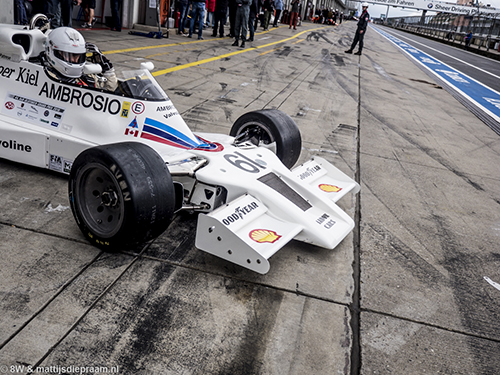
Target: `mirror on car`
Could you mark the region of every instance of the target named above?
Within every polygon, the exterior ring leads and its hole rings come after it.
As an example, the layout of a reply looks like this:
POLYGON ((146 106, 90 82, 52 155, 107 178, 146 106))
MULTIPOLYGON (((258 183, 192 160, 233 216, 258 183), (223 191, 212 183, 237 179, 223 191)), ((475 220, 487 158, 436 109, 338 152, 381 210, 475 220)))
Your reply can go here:
POLYGON ((145 70, 152 71, 154 69, 154 65, 152 61, 151 63, 150 61, 148 62, 143 62, 140 64, 140 68, 143 69, 147 69, 145 70))
POLYGON ((99 74, 102 72, 102 68, 99 64, 87 63, 84 66, 83 72, 85 75, 92 74, 99 74))

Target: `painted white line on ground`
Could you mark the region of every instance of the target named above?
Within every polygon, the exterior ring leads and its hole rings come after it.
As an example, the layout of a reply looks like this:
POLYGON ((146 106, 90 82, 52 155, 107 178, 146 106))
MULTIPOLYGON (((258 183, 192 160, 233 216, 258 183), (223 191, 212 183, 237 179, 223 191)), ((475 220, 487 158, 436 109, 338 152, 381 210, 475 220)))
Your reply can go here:
POLYGON ((500 290, 500 284, 493 281, 488 277, 486 276, 484 276, 484 279, 491 285, 495 288, 499 290, 500 290))
POLYGON ((416 41, 408 37, 404 36, 400 34, 396 34, 398 35, 398 37, 402 38, 407 39, 415 43, 423 46, 429 49, 456 60, 464 64, 474 68, 482 72, 490 75, 500 80, 500 76, 494 74, 490 72, 476 66, 465 61, 460 59, 434 48, 428 46, 422 43, 416 41))

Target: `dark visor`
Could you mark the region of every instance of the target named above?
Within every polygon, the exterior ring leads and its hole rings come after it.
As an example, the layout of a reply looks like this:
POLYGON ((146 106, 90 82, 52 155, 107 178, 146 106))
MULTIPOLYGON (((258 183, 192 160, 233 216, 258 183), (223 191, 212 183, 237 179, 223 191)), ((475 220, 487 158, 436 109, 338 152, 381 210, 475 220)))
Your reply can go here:
POLYGON ((86 53, 79 53, 81 54, 67 52, 54 49, 54 55, 61 60, 71 64, 83 64, 86 60, 86 53))

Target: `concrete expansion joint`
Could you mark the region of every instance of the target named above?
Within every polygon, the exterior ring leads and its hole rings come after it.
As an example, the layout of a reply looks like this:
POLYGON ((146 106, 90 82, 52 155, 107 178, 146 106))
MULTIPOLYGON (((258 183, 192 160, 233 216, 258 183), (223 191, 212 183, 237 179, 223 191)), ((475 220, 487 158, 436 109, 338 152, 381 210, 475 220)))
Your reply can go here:
MULTIPOLYGON (((56 348, 66 339, 95 307, 122 278, 143 255, 148 249, 152 243, 148 243, 143 248, 140 253, 129 262, 124 268, 106 287, 85 310, 58 340, 47 351, 33 366, 33 368, 39 367, 56 348)), ((80 275, 103 254, 102 250, 82 271, 70 281, 73 282, 80 275)))
MULTIPOLYGON (((350 375, 359 375, 361 370, 362 358, 360 334, 360 316, 361 308, 360 304, 361 296, 360 292, 361 278, 360 243, 360 238, 361 232, 360 228, 361 220, 361 191, 355 196, 355 215, 354 213, 355 228, 353 232, 353 264, 352 264, 354 284, 354 289, 352 297, 352 302, 349 307, 351 315, 351 323, 352 338, 351 356, 350 360, 351 364, 350 375)), ((356 154, 355 180, 361 185, 360 174, 360 137, 361 115, 361 68, 358 63, 358 95, 357 118, 356 154)))
POLYGON ((493 343, 500 343, 500 338, 494 338, 482 335, 464 331, 426 322, 413 319, 406 317, 379 311, 367 308, 361 308, 361 312, 379 315, 411 323, 416 324, 443 331, 451 333, 463 335, 465 336, 489 341, 493 343))
MULTIPOLYGON (((104 251, 101 251, 83 267, 61 286, 54 295, 50 298, 22 324, 6 339, 0 343, 0 351, 22 331, 52 303, 58 297, 76 280, 89 269, 90 266, 97 262, 100 257, 104 254, 104 251)), ((59 237, 58 235, 53 237, 59 237)))
POLYGON ((45 235, 52 237, 79 243, 85 244, 89 243, 85 240, 80 240, 73 238, 53 233, 46 232, 44 231, 31 228, 12 224, 13 223, 4 222, 0 221, 0 225, 9 226, 7 227, 15 228, 20 230, 27 231, 34 233, 45 235))
POLYGON ((141 254, 126 252, 120 252, 120 253, 131 256, 136 256, 142 259, 146 259, 163 263, 173 266, 194 271, 221 277, 235 281, 253 285, 285 293, 295 294, 295 295, 342 306, 348 307, 351 305, 345 302, 306 292, 300 289, 300 286, 297 282, 295 289, 281 287, 262 282, 252 281, 251 282, 242 277, 231 276, 225 273, 205 270, 198 267, 152 256, 145 254, 141 254))

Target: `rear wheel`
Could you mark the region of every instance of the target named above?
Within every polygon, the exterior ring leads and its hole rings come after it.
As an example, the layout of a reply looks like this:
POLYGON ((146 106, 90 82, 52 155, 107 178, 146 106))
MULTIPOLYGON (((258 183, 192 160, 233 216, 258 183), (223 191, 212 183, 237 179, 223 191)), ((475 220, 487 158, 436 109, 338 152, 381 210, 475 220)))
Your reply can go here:
POLYGON ((258 146, 268 148, 274 152, 286 167, 291 168, 299 158, 301 150, 301 136, 298 127, 294 121, 285 113, 275 109, 254 111, 244 114, 237 119, 231 128, 230 135, 236 137, 236 143, 249 141, 258 146))
POLYGON ((163 160, 151 147, 140 143, 128 142, 95 147, 86 150, 77 157, 72 166, 69 183, 69 198, 73 214, 81 231, 92 244, 107 250, 115 250, 125 248, 133 248, 158 236, 167 228, 173 218, 175 196, 173 183, 169 172, 163 160))

